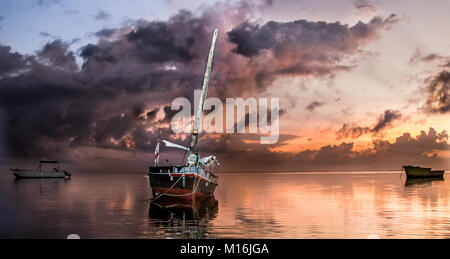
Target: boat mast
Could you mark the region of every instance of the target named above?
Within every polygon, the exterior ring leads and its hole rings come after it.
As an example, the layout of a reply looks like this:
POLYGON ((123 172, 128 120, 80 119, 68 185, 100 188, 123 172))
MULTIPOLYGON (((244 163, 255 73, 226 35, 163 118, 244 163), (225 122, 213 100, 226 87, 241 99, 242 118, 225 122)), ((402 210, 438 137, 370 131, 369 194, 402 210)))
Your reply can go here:
POLYGON ((198 147, 197 149, 198 141, 198 134, 200 130, 202 117, 203 113, 204 103, 206 98, 210 77, 211 72, 214 53, 216 42, 218 35, 218 30, 219 29, 215 28, 213 36, 205 73, 199 103, 198 107, 195 114, 194 123, 189 150, 189 155, 195 154, 198 158, 198 147))

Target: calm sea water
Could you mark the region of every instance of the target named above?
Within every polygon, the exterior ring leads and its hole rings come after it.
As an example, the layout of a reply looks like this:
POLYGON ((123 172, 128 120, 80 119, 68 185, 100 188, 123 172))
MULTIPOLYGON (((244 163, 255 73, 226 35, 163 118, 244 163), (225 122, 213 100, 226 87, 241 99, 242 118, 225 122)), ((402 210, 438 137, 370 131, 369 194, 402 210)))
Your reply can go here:
POLYGON ((364 172, 360 173, 283 173, 261 174, 220 174, 219 186, 215 193, 215 199, 184 208, 162 209, 146 201, 152 197, 146 175, 136 174, 74 174, 70 181, 51 179, 28 179, 16 180, 8 173, 0 174, 0 238, 65 238, 74 232, 84 238, 365 238, 370 235, 385 238, 450 238, 450 181, 423 181, 409 182, 397 172, 364 172))

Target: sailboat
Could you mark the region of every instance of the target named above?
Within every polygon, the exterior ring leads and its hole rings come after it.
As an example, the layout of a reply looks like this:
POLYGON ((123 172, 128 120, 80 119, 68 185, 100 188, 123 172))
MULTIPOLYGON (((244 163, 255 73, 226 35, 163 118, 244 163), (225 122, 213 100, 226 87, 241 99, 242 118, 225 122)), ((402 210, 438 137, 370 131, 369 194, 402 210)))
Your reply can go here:
POLYGON ((432 170, 432 168, 424 168, 416 166, 402 166, 405 171, 408 179, 419 178, 443 178, 444 176, 445 170, 432 170))
POLYGON ((214 53, 216 42, 218 35, 218 29, 216 28, 213 35, 211 46, 207 62, 199 103, 195 115, 193 129, 191 134, 189 147, 185 147, 165 140, 159 139, 154 154, 154 165, 149 167, 149 180, 153 195, 153 201, 164 196, 179 200, 190 200, 213 195, 215 189, 218 185, 218 177, 209 170, 206 169, 218 162, 216 156, 212 155, 201 158, 198 153, 198 141, 202 115, 210 78, 214 53), (159 166, 159 150, 161 141, 168 147, 181 149, 189 153, 186 164, 173 166, 159 166))
POLYGON ((37 169, 33 170, 23 169, 10 169, 10 171, 14 174, 16 178, 63 178, 67 177, 70 178, 72 174, 64 170, 61 170, 59 165, 59 161, 49 161, 41 160, 37 169), (47 170, 42 170, 42 165, 45 164, 55 164, 56 166, 51 171, 47 170))

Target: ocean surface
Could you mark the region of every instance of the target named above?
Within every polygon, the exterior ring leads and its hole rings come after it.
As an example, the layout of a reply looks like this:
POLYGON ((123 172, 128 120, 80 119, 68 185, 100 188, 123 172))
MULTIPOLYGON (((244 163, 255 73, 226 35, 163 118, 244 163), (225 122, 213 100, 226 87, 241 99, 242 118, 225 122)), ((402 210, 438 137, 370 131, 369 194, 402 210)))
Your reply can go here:
POLYGON ((83 238, 363 238, 450 238, 450 179, 438 181, 406 181, 406 177, 398 172, 289 173, 219 174, 219 186, 216 190, 214 198, 189 207, 164 209, 147 201, 152 197, 147 175, 141 174, 112 174, 74 173, 72 180, 56 179, 25 179, 17 180, 7 171, 0 174, 0 238, 65 238, 70 234, 76 234, 83 238))

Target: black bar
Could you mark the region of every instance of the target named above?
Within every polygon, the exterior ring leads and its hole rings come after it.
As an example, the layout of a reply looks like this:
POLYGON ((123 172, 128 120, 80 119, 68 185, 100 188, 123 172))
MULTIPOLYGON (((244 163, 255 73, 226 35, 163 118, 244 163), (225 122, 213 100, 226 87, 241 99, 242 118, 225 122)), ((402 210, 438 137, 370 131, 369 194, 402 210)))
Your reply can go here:
MULTIPOLYGON (((429 258, 436 256, 446 250, 428 248, 437 246, 436 242, 450 242, 446 240, 322 240, 299 240, 291 239, 287 240, 279 239, 214 239, 192 240, 183 239, 179 240, 86 240, 79 240, 74 241, 64 240, 53 240, 49 242, 45 240, 2 240, 4 253, 9 254, 4 250, 14 249, 12 243, 16 242, 17 247, 27 248, 11 251, 15 257, 27 252, 31 255, 42 254, 47 258, 54 256, 60 258, 69 254, 71 258, 181 258, 186 257, 233 258, 237 257, 254 258, 266 257, 283 258, 328 258, 332 259, 341 258, 356 258, 360 259, 367 258, 406 258, 410 256, 418 256, 422 253, 429 258), (189 253, 183 253, 183 248, 189 245, 191 249, 189 253), (51 245, 59 248, 51 249, 51 245), (213 252, 209 252, 213 246, 213 252), (420 247, 413 250, 412 247, 420 247), (411 244, 401 244, 407 242, 411 244)), ((446 245, 442 243, 439 247, 445 249, 446 245)))

